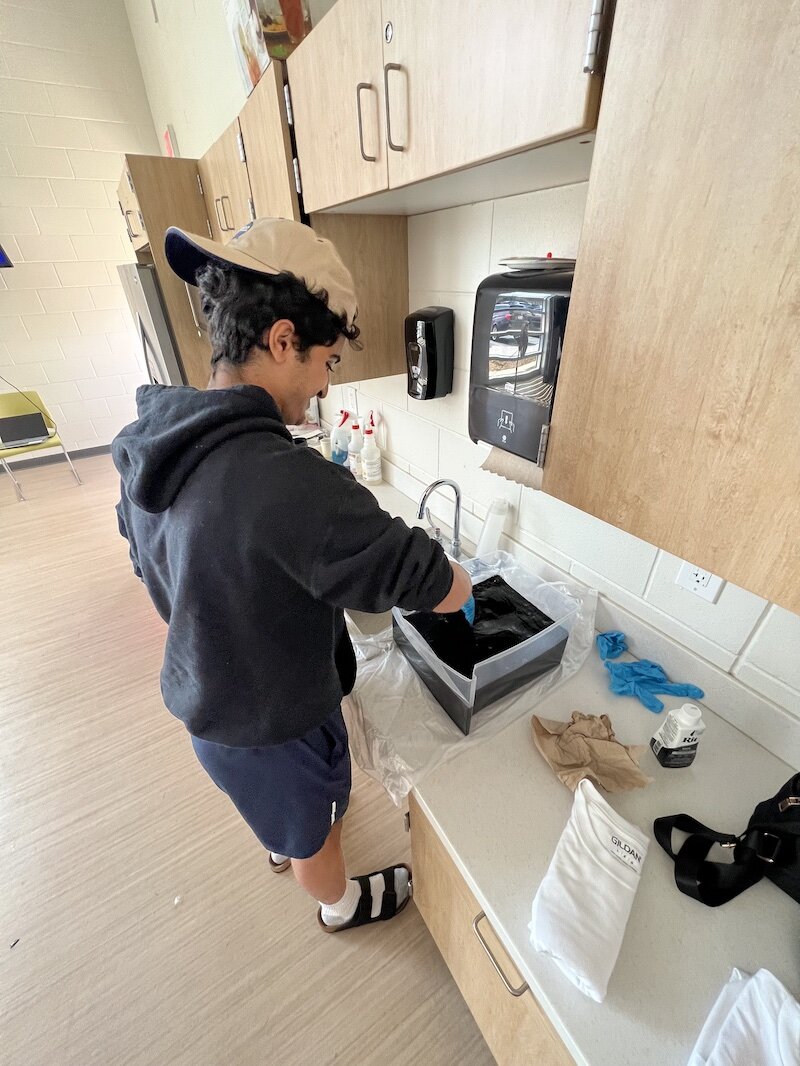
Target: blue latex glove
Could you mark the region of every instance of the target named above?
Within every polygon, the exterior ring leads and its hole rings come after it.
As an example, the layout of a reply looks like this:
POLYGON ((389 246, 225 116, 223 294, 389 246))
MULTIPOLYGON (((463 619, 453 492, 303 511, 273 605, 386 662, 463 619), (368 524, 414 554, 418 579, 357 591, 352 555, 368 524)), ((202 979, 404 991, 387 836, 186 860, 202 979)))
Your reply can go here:
POLYGON ((656 663, 646 659, 632 662, 620 663, 605 662, 604 664, 610 675, 610 690, 616 694, 635 696, 650 712, 659 713, 664 707, 664 703, 656 698, 656 693, 678 696, 698 700, 704 697, 703 690, 691 684, 671 683, 662 667, 656 663))
POLYGON ((474 596, 470 596, 470 599, 465 603, 461 609, 470 625, 474 624, 476 606, 474 596))
POLYGON ((597 635, 596 639, 596 643, 601 659, 605 660, 618 658, 621 654, 627 650, 627 645, 625 635, 620 631, 609 631, 597 635))

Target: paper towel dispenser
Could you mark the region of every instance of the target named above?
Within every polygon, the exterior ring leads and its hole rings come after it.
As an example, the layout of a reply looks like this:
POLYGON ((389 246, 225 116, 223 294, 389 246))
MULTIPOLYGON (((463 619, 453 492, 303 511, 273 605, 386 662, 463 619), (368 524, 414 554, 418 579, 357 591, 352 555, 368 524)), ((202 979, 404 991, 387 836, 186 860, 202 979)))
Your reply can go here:
POLYGON ((469 434, 473 441, 483 441, 543 466, 573 277, 574 260, 527 260, 522 267, 488 277, 478 286, 473 329, 470 379, 469 434))

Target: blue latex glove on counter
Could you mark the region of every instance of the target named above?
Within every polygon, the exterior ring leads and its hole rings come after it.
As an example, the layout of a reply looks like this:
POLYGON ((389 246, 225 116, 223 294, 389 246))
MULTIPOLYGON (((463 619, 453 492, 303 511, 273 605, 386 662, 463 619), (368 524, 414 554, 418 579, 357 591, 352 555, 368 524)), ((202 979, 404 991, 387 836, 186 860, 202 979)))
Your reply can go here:
POLYGON ((621 654, 627 650, 627 645, 625 635, 620 631, 609 631, 597 635, 596 639, 596 643, 601 659, 605 660, 618 658, 621 654))
POLYGON ((678 696, 698 700, 704 697, 703 690, 691 684, 683 684, 670 682, 663 668, 657 663, 647 660, 641 660, 633 662, 615 663, 607 661, 604 664, 610 675, 610 690, 616 694, 635 696, 650 711, 657 714, 665 708, 663 702, 656 698, 656 693, 678 696))
POLYGON ((474 596, 470 596, 470 599, 465 603, 461 609, 470 625, 474 625, 476 606, 474 596))

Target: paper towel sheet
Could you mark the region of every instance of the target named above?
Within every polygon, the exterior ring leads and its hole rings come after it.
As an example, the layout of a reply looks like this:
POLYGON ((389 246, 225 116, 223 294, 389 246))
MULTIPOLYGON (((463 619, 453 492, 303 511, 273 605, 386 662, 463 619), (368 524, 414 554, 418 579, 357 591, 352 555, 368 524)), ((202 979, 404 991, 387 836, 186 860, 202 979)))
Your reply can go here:
POLYGON ((494 446, 482 465, 482 469, 500 476, 510 481, 538 490, 542 489, 543 470, 534 463, 497 448, 494 446))

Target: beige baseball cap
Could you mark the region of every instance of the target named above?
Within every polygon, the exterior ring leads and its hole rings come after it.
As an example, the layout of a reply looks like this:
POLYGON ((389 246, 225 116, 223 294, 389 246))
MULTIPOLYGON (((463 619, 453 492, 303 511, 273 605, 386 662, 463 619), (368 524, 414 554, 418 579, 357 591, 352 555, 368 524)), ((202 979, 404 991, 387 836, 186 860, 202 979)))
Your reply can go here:
POLYGON ((310 291, 326 290, 329 310, 344 315, 351 326, 358 308, 352 278, 333 244, 302 223, 287 219, 266 217, 247 223, 226 245, 172 226, 165 234, 165 255, 173 271, 187 283, 195 285, 198 271, 211 262, 225 264, 255 273, 274 275, 287 272, 301 280, 310 291))

